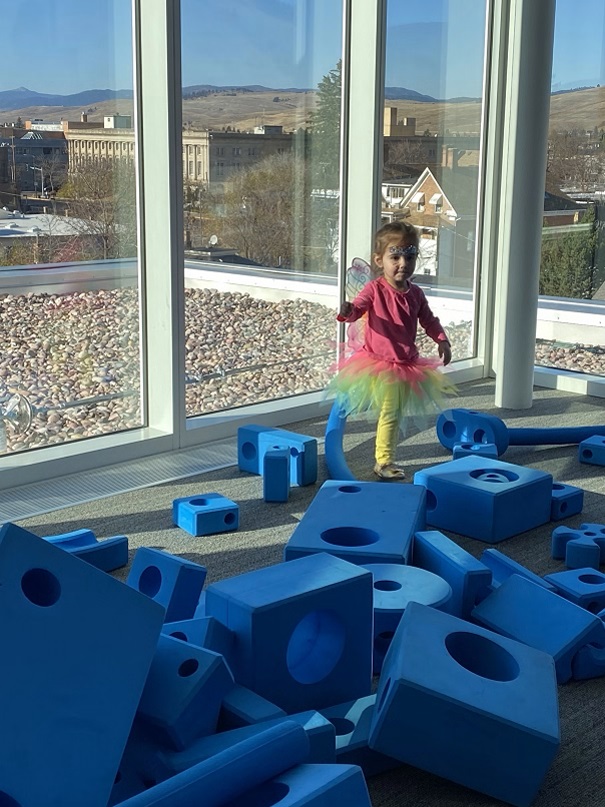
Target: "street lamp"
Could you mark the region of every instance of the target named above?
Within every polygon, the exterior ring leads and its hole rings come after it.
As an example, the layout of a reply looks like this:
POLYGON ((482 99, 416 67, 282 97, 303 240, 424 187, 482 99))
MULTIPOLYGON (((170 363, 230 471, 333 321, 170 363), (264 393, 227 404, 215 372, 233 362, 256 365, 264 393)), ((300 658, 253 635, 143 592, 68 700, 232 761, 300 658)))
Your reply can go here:
MULTIPOLYGON (((37 170, 41 172, 40 179, 40 197, 43 197, 44 193, 43 192, 43 185, 44 175, 43 168, 31 165, 32 166, 28 165, 28 168, 35 172, 37 170)), ((36 189, 35 186, 35 173, 34 176, 34 193, 36 189)))

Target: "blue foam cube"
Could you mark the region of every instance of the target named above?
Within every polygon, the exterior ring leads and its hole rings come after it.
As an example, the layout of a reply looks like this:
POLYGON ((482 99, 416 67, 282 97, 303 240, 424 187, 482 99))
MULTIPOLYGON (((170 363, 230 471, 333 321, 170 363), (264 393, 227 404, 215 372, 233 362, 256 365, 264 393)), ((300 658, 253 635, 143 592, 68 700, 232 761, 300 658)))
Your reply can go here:
POLYGON ((468 456, 421 470, 414 475, 414 483, 427 488, 426 512, 426 522, 432 526, 468 536, 489 543, 495 543, 550 521, 552 486, 552 476, 544 472, 488 458, 468 456))
POLYGON ((191 619, 165 623, 163 628, 162 633, 203 648, 219 653, 225 657, 228 662, 234 639, 233 633, 215 619, 211 617, 195 617, 191 619))
POLYGON ((584 490, 564 483, 553 481, 551 508, 551 521, 559 520, 582 512, 584 496, 584 490))
POLYGON ((284 560, 290 560, 314 553, 325 552, 357 564, 380 563, 408 563, 414 534, 425 527, 425 489, 416 485, 388 485, 378 482, 348 482, 329 480, 322 485, 294 530, 284 549, 284 560))
POLYGON ((232 657, 232 671, 237 682, 251 689, 289 713, 325 706, 371 693, 371 680, 373 601, 372 574, 366 570, 326 553, 317 553, 213 583, 206 589, 206 612, 226 625, 236 636, 232 657))
POLYGON ((605 575, 595 568, 577 568, 545 575, 545 579, 554 586, 560 595, 595 614, 599 612, 605 608, 605 575))
POLYGON ((316 438, 287 431, 282 429, 255 425, 251 425, 239 427, 237 435, 238 451, 238 466, 240 470, 261 475, 263 466, 263 458, 266 451, 278 448, 286 448, 290 453, 290 484, 303 486, 316 483, 317 477, 317 442, 316 438))
POLYGON ((238 504, 218 493, 205 493, 196 496, 176 498, 173 502, 173 523, 192 535, 197 537, 238 530, 239 524, 239 508, 238 504))
POLYGON ((206 575, 206 568, 184 558, 173 555, 164 551, 141 546, 136 552, 126 581, 127 585, 137 590, 158 602, 166 608, 165 621, 170 622, 192 618, 197 606, 206 575))
POLYGON ((417 767, 519 807, 528 807, 536 795, 560 744, 557 686, 553 660, 548 654, 495 634, 445 613, 417 603, 410 603, 398 627, 381 676, 370 736, 370 747, 417 767))
POLYGON ((578 458, 580 463, 585 463, 602 466, 605 465, 605 437, 600 435, 594 435, 580 442, 578 448, 578 458))
POLYGON ((286 448, 274 448, 266 451, 263 457, 263 497, 265 502, 284 502, 288 500, 290 492, 290 451, 286 448))

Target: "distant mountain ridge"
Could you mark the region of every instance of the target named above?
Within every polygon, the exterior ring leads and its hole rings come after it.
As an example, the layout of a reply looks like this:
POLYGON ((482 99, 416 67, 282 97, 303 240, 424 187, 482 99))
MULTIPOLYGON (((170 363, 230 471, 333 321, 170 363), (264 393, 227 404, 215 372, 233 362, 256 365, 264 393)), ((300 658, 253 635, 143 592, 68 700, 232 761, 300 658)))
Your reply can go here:
POLYGON ((20 87, 12 90, 0 91, 0 110, 11 110, 34 106, 60 106, 73 107, 77 106, 88 107, 94 103, 116 99, 131 99, 134 91, 123 89, 119 90, 101 89, 92 89, 73 94, 64 95, 56 94, 39 93, 24 87, 20 87))

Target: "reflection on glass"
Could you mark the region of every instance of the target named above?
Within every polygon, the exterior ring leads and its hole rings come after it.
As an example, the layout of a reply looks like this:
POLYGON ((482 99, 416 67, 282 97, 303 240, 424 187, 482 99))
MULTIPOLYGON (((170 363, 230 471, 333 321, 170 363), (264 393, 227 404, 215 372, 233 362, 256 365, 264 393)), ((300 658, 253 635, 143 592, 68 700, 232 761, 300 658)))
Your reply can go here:
POLYGON ((182 11, 183 139, 186 350, 186 411, 189 416, 308 392, 324 387, 334 355, 339 198, 339 151, 341 88, 340 35, 342 8, 341 0, 291 0, 270 4, 256 0, 231 0, 227 15, 222 1, 183 0, 182 11), (233 58, 224 59, 226 41, 233 58))
MULTIPOLYGON (((425 289, 432 308, 442 321, 451 340, 454 361, 474 355, 473 323, 474 317, 475 258, 482 118, 486 3, 473 0, 427 0, 423 2, 400 3, 390 0, 387 13, 387 47, 383 150, 382 219, 388 221, 405 219, 419 229, 420 251, 415 281, 425 289)), ((423 354, 435 353, 436 346, 430 339, 420 338, 419 344, 423 354)))
POLYGON ((605 90, 602 85, 605 78, 605 6, 591 3, 589 13, 578 15, 576 5, 567 0, 558 0, 556 8, 548 152, 543 220, 540 277, 541 300, 538 315, 536 364, 560 369, 605 376, 605 330, 601 325, 605 311, 605 246, 603 224, 605 216, 605 131, 603 127, 605 104, 605 90))
POLYGON ((115 0, 98 0, 92 5, 66 0, 59 4, 34 2, 36 42, 70 42, 42 65, 38 59, 22 59, 33 47, 32 28, 24 20, 19 2, 3 10, 3 85, 20 89, 0 93, 0 433, 0 453, 20 451, 141 426, 139 318, 135 186, 135 133, 133 127, 132 25, 130 4, 115 0), (15 417, 14 400, 29 408, 31 420, 15 417), (82 30, 95 31, 94 41, 80 36, 82 30))

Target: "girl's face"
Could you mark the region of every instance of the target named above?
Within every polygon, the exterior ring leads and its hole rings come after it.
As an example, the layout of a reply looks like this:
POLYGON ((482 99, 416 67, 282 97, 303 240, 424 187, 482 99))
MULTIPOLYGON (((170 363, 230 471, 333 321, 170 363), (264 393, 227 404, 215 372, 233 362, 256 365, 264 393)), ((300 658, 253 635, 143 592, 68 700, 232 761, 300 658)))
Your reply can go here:
POLYGON ((375 263, 382 270, 385 280, 393 287, 400 290, 408 288, 410 278, 415 272, 418 248, 415 242, 408 240, 395 239, 388 243, 383 253, 374 256, 375 263))

